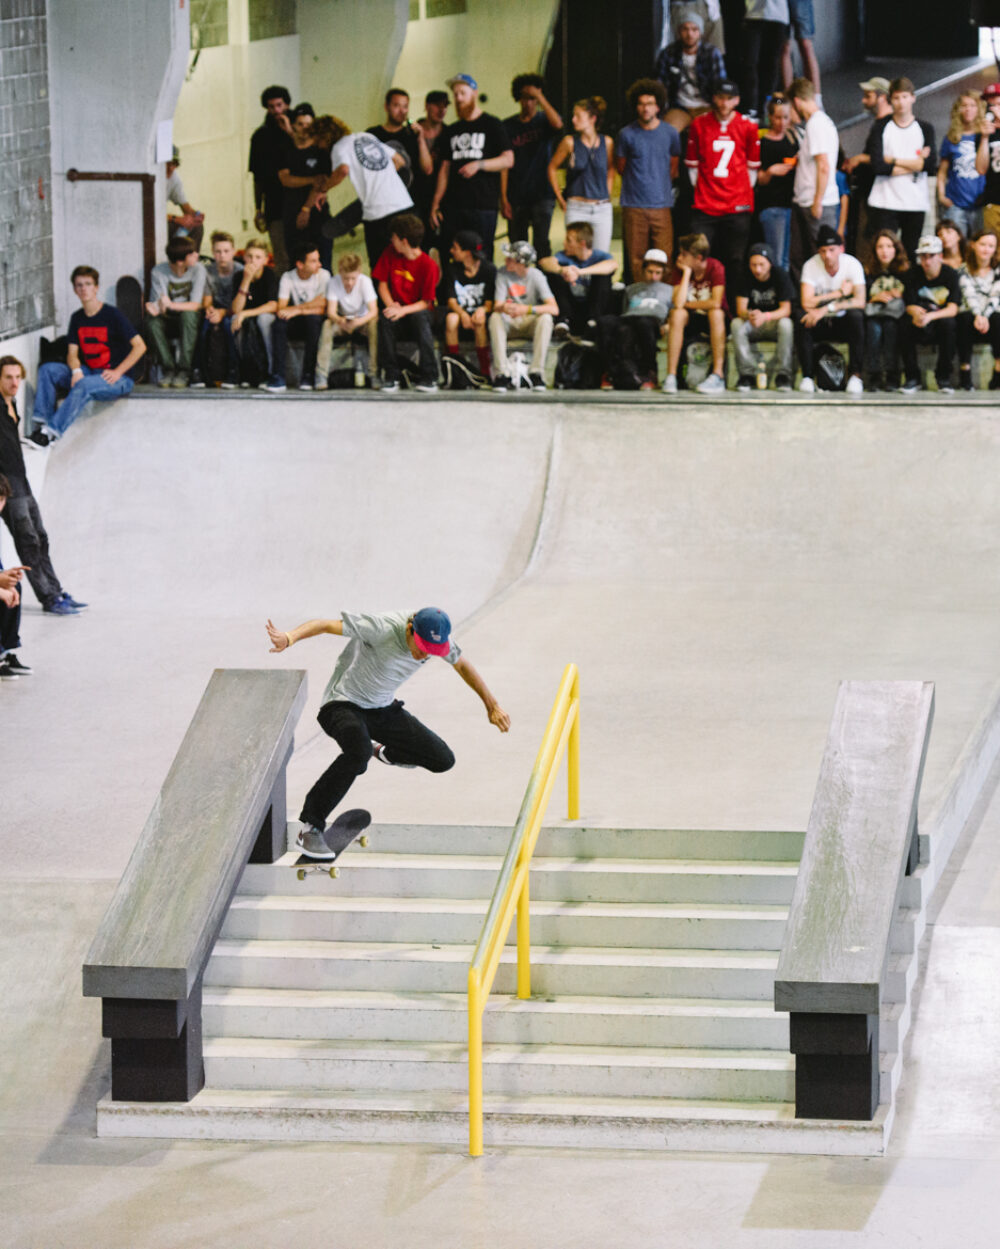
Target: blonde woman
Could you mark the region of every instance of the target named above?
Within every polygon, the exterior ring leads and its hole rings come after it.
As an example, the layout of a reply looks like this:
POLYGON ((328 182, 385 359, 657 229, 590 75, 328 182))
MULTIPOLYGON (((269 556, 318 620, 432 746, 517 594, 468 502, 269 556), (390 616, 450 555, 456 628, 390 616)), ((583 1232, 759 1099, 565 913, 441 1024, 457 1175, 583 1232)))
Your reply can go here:
POLYGON ((610 252, 613 218, 611 199, 614 176, 614 144, 610 137, 600 133, 599 128, 607 108, 605 101, 598 95, 575 102, 572 112, 572 125, 574 134, 563 137, 548 165, 548 178, 560 207, 564 210, 566 225, 589 221, 594 233, 594 250, 610 252), (565 191, 559 185, 557 172, 568 161, 565 191))
POLYGON ((940 150, 940 162, 937 175, 937 199, 939 207, 939 219, 949 219, 968 237, 981 226, 982 211, 976 207, 984 187, 985 177, 976 171, 976 152, 985 119, 985 103, 975 92, 964 92, 953 102, 948 131, 940 150))

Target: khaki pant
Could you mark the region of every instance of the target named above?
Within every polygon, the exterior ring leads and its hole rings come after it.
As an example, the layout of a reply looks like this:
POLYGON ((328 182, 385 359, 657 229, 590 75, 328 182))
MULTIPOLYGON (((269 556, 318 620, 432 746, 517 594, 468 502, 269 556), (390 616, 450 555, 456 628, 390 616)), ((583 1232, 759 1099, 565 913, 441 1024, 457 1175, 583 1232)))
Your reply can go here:
POLYGON ((532 339, 532 361, 530 371, 544 374, 547 354, 552 335, 553 319, 549 313, 538 315, 532 313, 513 319, 501 312, 493 312, 489 318, 489 329, 492 353, 494 376, 509 376, 509 363, 507 353, 508 338, 523 340, 532 339))
POLYGON ((652 248, 662 249, 670 260, 673 247, 673 229, 671 208, 660 208, 622 207, 623 250, 629 258, 631 283, 643 281, 643 257, 646 251, 652 248))
POLYGON ((995 232, 1000 238, 1000 204, 988 204, 983 207, 983 228, 995 232))
MULTIPOLYGON (((342 334, 334 336, 334 323, 325 318, 320 335, 317 359, 317 374, 318 388, 323 388, 330 371, 333 349, 338 343, 343 346, 350 342, 350 336, 342 334)), ((377 365, 377 317, 370 321, 356 333, 365 335, 367 339, 369 359, 367 370, 369 376, 375 377, 377 365)))

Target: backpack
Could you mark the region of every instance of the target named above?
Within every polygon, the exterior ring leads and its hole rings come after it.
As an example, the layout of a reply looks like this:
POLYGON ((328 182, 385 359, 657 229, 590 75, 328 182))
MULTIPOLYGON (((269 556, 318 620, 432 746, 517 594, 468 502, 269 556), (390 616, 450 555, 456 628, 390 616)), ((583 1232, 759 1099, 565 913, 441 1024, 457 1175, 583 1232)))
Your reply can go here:
POLYGON ((228 379, 229 359, 228 332, 224 325, 208 325, 204 336, 201 367, 202 377, 207 386, 217 385, 228 379))
POLYGON ((815 357, 815 380, 819 389, 827 391, 842 391, 846 388, 847 368, 843 357, 833 344, 825 343, 819 345, 815 357))
POLYGON ((256 318, 249 318, 241 327, 238 336, 239 370, 240 380, 255 388, 266 381, 269 373, 267 352, 262 331, 256 318))
POLYGON ((442 359, 442 367, 444 387, 449 390, 456 391, 488 389, 490 384, 486 378, 473 370, 459 357, 446 354, 442 359))
POLYGON ((688 343, 685 352, 685 383, 688 389, 693 389, 701 382, 707 378, 711 371, 712 359, 711 348, 709 344, 700 340, 688 343))
POLYGON ((596 390, 600 388, 603 369, 600 355, 595 348, 572 342, 567 342, 558 351, 554 382, 555 389, 588 390, 596 390))

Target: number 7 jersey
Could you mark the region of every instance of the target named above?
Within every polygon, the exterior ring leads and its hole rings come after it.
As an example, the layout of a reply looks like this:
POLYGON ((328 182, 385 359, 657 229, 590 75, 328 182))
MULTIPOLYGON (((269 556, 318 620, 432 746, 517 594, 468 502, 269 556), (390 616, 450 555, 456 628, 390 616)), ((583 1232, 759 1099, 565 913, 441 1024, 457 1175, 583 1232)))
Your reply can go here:
POLYGON ((748 172, 760 168, 760 144, 757 124, 735 111, 725 122, 720 122, 713 110, 693 118, 689 130, 686 164, 689 169, 698 171, 693 204, 694 208, 712 217, 753 211, 754 204, 753 190, 748 172))

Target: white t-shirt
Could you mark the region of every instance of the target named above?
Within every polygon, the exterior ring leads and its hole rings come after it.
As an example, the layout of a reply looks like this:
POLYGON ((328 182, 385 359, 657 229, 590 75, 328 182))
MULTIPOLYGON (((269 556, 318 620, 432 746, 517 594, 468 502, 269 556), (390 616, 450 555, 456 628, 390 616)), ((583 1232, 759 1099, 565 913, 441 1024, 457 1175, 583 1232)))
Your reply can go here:
MULTIPOLYGON (((865 274, 861 262, 853 256, 843 253, 840 257, 838 269, 833 275, 829 274, 820 256, 816 255, 810 258, 803 267, 801 275, 801 284, 811 286, 815 295, 826 295, 840 289, 847 280, 856 288, 865 289, 865 274)), ((841 308, 830 314, 835 317, 844 315, 846 309, 841 308)))
POLYGON ((339 315, 348 318, 355 318, 366 313, 370 303, 376 300, 376 293, 371 278, 364 274, 360 274, 351 292, 346 291, 342 277, 339 272, 331 277, 327 288, 326 297, 328 301, 335 301, 339 315))
POLYGON ((413 200, 393 165, 394 150, 368 132, 347 135, 335 144, 331 152, 332 169, 347 165, 349 177, 362 203, 364 221, 374 221, 413 207, 413 200))
MULTIPOLYGON (((869 206, 898 211, 926 211, 930 208, 928 176, 924 171, 918 174, 902 176, 876 176, 869 198, 869 206)), ((883 130, 882 146, 884 158, 890 163, 898 159, 911 159, 919 156, 926 142, 922 128, 916 120, 904 128, 897 126, 894 120, 890 119, 883 130)))
POLYGON ((809 208, 814 200, 817 182, 816 155, 824 154, 828 157, 829 173, 822 201, 823 207, 840 204, 836 178, 838 164, 839 140, 835 124, 821 109, 817 109, 806 123, 804 136, 799 151, 794 178, 794 202, 804 208, 809 208))
POLYGON ((311 301, 318 296, 325 297, 331 278, 329 272, 322 268, 315 274, 306 279, 301 279, 294 268, 282 275, 279 281, 278 299, 287 299, 291 306, 297 306, 311 301))

